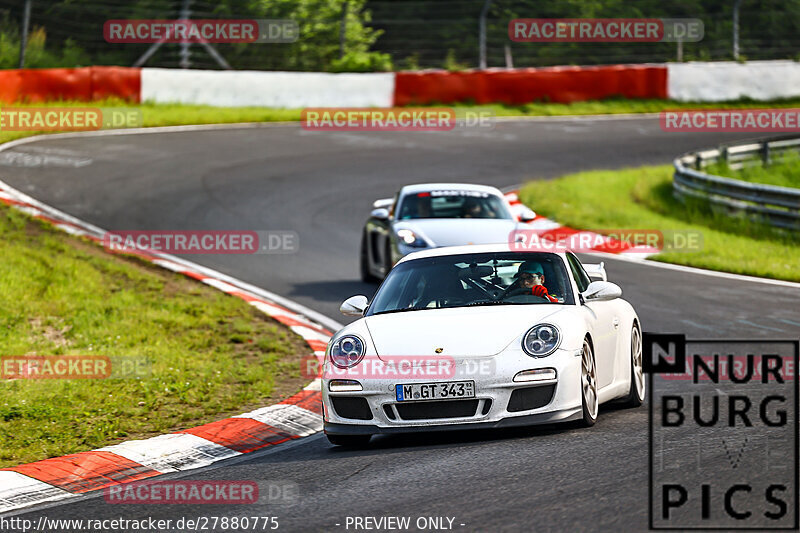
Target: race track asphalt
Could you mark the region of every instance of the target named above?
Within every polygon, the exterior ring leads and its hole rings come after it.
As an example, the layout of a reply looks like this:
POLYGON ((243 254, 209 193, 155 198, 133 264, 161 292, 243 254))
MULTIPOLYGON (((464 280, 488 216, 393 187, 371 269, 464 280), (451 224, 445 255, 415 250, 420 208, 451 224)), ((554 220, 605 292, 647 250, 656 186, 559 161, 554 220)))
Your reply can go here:
MULTIPOLYGON (((376 286, 360 282, 357 269, 360 231, 374 199, 391 196, 402 184, 432 181, 463 181, 509 187, 533 179, 546 179, 573 171, 668 163, 680 153, 753 134, 662 133, 656 117, 502 121, 489 130, 363 133, 305 131, 294 125, 42 140, 0 153, 0 178, 33 197, 108 230, 141 229, 290 230, 299 233, 299 252, 287 255, 220 255, 186 256, 192 260, 294 300, 344 323, 337 306, 349 295, 374 293, 376 286)), ((110 506, 97 496, 26 513, 25 517, 105 518, 273 515, 280 517, 280 531, 345 531, 346 516, 453 516, 456 531, 611 531, 647 530, 647 409, 627 410, 607 406, 593 429, 551 427, 374 438, 369 449, 348 451, 331 447, 321 435, 188 474, 191 479, 287 480, 299 484, 299 497, 293 504, 248 506, 110 506)), ((617 281, 640 315, 645 331, 683 333, 692 338, 798 338, 800 289, 689 273, 605 258, 610 281, 617 281)))

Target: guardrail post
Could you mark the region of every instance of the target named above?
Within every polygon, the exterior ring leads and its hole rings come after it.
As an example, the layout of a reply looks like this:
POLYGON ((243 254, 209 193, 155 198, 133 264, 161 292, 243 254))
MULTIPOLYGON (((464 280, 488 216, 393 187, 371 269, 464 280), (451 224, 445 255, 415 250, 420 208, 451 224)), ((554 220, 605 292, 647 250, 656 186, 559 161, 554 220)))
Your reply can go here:
POLYGON ((761 152, 763 164, 766 166, 770 163, 770 151, 769 142, 765 141, 762 146, 761 152))
POLYGON ((702 157, 700 154, 696 154, 695 157, 695 167, 697 170, 701 170, 702 168, 702 157))

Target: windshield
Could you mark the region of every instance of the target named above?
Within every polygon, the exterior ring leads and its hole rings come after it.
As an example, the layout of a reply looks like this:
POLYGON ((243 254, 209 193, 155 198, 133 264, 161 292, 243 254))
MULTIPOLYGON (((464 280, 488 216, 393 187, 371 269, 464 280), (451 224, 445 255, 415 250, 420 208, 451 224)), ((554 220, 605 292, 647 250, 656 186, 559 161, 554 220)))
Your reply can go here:
POLYGON ((392 270, 378 291, 366 315, 412 310, 487 305, 535 304, 550 305, 574 303, 570 282, 562 260, 558 255, 550 253, 510 252, 496 252, 432 257, 413 260, 399 264, 392 270))
POLYGON ((403 220, 433 218, 475 218, 508 219, 512 218, 502 199, 495 195, 484 192, 464 190, 435 190, 406 195, 403 199, 399 211, 398 220, 403 220))

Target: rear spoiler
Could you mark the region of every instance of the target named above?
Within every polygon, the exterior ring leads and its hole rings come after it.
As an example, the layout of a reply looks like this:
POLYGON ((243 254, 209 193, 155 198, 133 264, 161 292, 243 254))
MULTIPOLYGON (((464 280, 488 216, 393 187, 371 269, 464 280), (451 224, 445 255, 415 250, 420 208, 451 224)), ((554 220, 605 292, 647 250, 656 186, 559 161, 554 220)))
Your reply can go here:
POLYGON ((584 263, 583 266, 590 278, 595 279, 593 280, 607 281, 607 273, 604 266, 604 261, 599 263, 584 263))

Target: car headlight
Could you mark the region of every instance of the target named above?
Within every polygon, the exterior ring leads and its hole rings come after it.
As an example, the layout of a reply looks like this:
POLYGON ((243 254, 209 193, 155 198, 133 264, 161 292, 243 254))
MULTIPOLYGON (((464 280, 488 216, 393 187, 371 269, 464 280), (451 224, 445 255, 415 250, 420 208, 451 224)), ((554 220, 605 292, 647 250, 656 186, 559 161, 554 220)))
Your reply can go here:
POLYGON ((535 357, 543 357, 552 354, 558 347, 561 341, 561 335, 559 330, 555 325, 549 324, 540 324, 531 328, 524 336, 522 342, 522 349, 529 355, 535 357))
POLYGON ((340 368, 348 368, 356 365, 362 360, 365 354, 365 344, 360 338, 354 335, 344 335, 338 339, 332 344, 329 354, 331 362, 336 366, 340 368))
POLYGON ((402 240, 404 244, 409 245, 407 246, 422 248, 427 247, 427 243, 421 238, 415 234, 412 230, 408 229, 401 229, 396 232, 398 238, 402 240))

